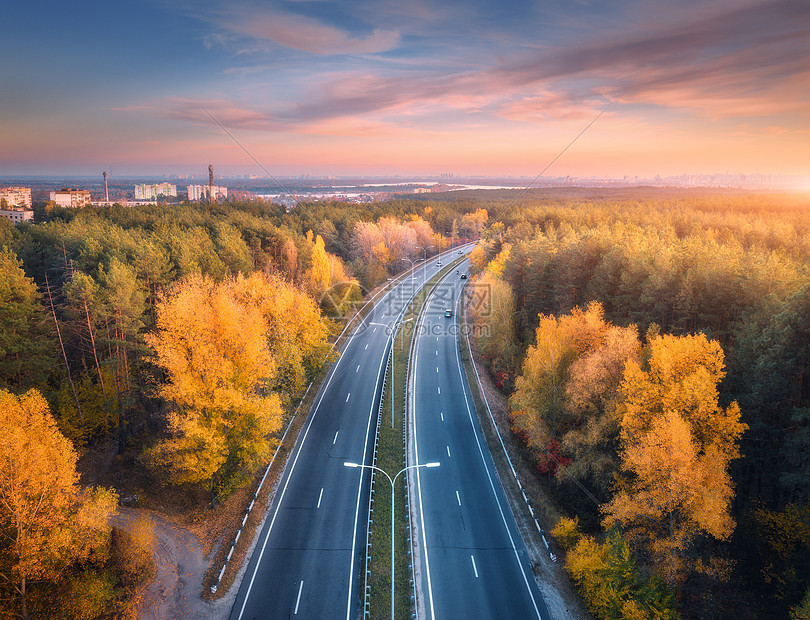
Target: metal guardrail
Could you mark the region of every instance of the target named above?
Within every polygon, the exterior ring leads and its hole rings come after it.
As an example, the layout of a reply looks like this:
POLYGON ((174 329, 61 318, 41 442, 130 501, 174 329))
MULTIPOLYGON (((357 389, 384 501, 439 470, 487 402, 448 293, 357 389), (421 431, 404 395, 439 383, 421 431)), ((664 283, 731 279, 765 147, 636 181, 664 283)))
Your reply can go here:
POLYGON ((234 539, 231 543, 229 552, 222 567, 217 576, 217 580, 210 588, 211 594, 216 593, 225 571, 227 568, 246 522, 255 504, 257 498, 274 463, 280 449, 294 420, 298 413, 313 383, 310 382, 295 411, 291 417, 284 432, 264 473, 255 491, 238 528, 234 539))
MULTIPOLYGON (((409 471, 405 471, 404 478, 407 512, 407 534, 410 576, 411 600, 413 607, 411 617, 416 620, 419 616, 418 609, 418 600, 416 586, 415 561, 416 550, 412 536, 412 523, 411 504, 409 494, 409 471)), ((405 447, 403 462, 403 467, 407 466, 407 450, 408 446, 407 435, 408 388, 410 384, 411 368, 411 361, 415 351, 415 337, 409 343, 409 352, 406 365, 406 379, 404 383, 404 391, 403 398, 405 415, 403 415, 403 439, 405 447)), ((415 322, 414 335, 415 336, 418 322, 433 291, 450 272, 457 261, 451 261, 447 266, 443 276, 441 271, 437 274, 438 278, 426 293, 415 322)))
MULTIPOLYGON (((371 587, 369 581, 371 572, 369 566, 371 559, 371 551, 372 545, 371 540, 373 520, 376 473, 376 469, 371 469, 369 488, 369 502, 366 533, 366 547, 365 560, 364 583, 363 617, 370 618, 371 587)), ((383 380, 375 432, 374 448, 372 458, 372 466, 377 466, 379 442, 379 434, 385 400, 385 393, 389 372, 393 372, 393 344, 390 345, 385 374, 383 380)))
MULTIPOLYGON (((314 382, 310 382, 293 414, 290 418, 284 432, 262 477, 243 516, 222 567, 218 573, 216 581, 210 588, 212 594, 216 593, 234 552, 235 548, 260 492, 291 427, 314 382)), ((373 509, 374 469, 372 475, 370 484, 369 517, 367 528, 366 569, 364 585, 364 618, 369 612, 370 586, 367 585, 368 575, 368 558, 370 554, 371 519, 370 515, 373 509)), ((349 320, 330 348, 323 360, 325 362, 340 343, 347 330, 363 315, 369 305, 380 295, 390 290, 390 286, 383 287, 362 305, 349 320)), ((381 396, 374 450, 373 464, 376 465, 380 423, 382 412, 383 397, 381 396)), ((390 284, 392 285, 408 276, 411 271, 415 271, 418 267, 414 265, 397 276, 390 284)), ((412 303, 417 292, 413 291, 411 297, 405 305, 398 320, 412 303)), ((391 347, 389 354, 389 365, 392 366, 394 339, 392 334, 391 347)), ((389 370, 386 365, 386 374, 383 384, 383 395, 389 370)), ((410 506, 408 506, 408 529, 410 532, 410 506)), ((436 255, 443 256, 453 249, 436 255)))

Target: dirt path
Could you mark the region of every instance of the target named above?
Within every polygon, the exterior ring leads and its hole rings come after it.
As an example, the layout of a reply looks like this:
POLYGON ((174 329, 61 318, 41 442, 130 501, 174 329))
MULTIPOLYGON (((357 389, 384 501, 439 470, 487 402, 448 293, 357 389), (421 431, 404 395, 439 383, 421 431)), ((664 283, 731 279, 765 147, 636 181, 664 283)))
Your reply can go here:
POLYGON ((209 558, 205 557, 202 546, 196 536, 187 530, 167 521, 157 513, 148 510, 120 507, 112 519, 112 525, 126 531, 130 531, 135 521, 144 517, 150 520, 154 530, 154 557, 156 568, 155 578, 145 591, 138 606, 138 618, 142 620, 171 620, 193 618, 199 620, 219 620, 227 617, 233 602, 230 596, 211 603, 200 599, 203 577, 209 565, 209 558))

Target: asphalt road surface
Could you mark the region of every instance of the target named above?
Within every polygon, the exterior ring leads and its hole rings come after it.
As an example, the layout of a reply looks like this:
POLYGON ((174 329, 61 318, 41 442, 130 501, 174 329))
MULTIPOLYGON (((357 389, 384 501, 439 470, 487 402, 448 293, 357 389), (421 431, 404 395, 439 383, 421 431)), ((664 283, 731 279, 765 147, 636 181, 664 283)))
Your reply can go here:
POLYGON ((457 259, 457 249, 443 257, 431 259, 390 291, 378 297, 372 309, 346 343, 318 395, 287 464, 230 614, 232 620, 290 618, 354 620, 360 616, 360 553, 364 545, 368 499, 369 469, 348 469, 342 465, 345 460, 369 465, 372 454, 374 427, 392 328, 413 290, 440 271, 436 261, 457 259))
POLYGON ((550 617, 532 574, 527 554, 474 412, 468 385, 460 363, 458 311, 463 281, 453 270, 437 288, 418 328, 412 369, 411 420, 413 464, 440 461, 442 466, 432 469, 415 469, 412 477, 416 492, 412 498, 414 503, 415 537, 418 548, 420 571, 419 617, 442 619, 525 619, 550 617), (446 309, 453 310, 451 317, 446 316, 446 309))

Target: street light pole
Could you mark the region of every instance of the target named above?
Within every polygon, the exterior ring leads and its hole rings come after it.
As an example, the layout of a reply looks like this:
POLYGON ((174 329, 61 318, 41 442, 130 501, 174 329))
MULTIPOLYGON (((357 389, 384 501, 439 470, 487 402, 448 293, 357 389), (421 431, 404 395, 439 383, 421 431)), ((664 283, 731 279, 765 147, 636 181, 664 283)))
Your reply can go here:
POLYGON ((352 462, 344 462, 344 467, 357 468, 364 468, 377 470, 384 474, 391 484, 391 596, 391 620, 394 620, 394 602, 395 584, 394 580, 395 572, 395 549, 394 540, 395 512, 394 489, 395 483, 400 474, 409 469, 413 469, 423 467, 431 468, 440 466, 440 462, 433 462, 408 466, 398 472, 393 479, 382 469, 376 466, 370 465, 364 465, 352 462))
MULTIPOLYGON (((413 294, 414 286, 414 267, 415 261, 410 259, 404 256, 402 260, 408 261, 411 265, 411 281, 412 285, 411 289, 413 294)), ((421 249, 421 246, 417 246, 420 247, 421 249)))
POLYGON ((424 286, 425 285, 426 277, 426 257, 427 247, 423 247, 424 254, 423 265, 423 280, 422 285, 424 286))

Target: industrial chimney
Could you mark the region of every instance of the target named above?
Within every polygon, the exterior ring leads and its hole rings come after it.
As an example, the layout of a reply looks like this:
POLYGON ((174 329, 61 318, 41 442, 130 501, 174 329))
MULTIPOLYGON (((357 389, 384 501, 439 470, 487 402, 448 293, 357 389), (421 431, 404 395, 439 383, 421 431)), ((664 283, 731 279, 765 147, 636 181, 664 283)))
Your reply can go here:
POLYGON ((209 165, 208 169, 209 173, 209 202, 212 203, 215 201, 214 191, 214 176, 213 165, 209 165))
POLYGON ((109 197, 107 179, 107 172, 105 171, 104 170, 103 175, 105 191, 105 200, 108 204, 109 202, 109 197))

